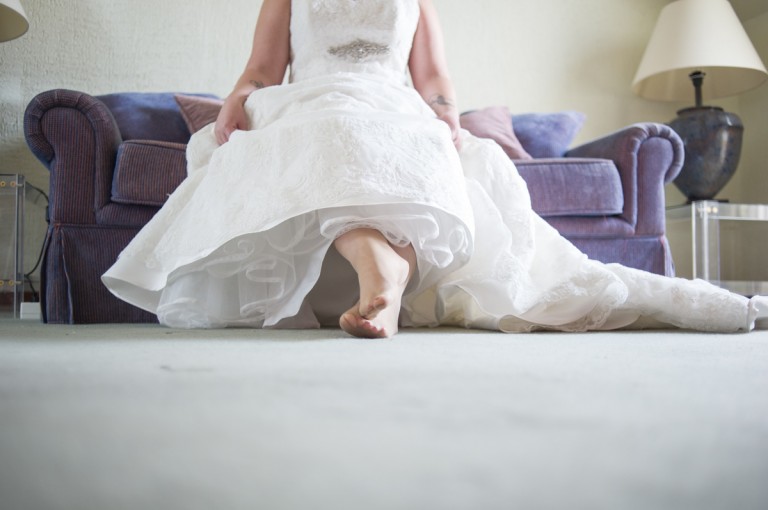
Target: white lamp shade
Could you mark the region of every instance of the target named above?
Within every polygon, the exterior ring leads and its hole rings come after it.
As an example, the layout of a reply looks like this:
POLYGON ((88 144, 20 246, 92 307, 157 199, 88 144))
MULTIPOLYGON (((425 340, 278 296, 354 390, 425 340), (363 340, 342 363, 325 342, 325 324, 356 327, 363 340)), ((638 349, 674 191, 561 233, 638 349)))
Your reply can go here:
POLYGON ((0 0, 0 42, 8 41, 19 37, 26 33, 29 27, 29 24, 23 8, 18 0, 0 0))
POLYGON ((708 99, 735 95, 758 86, 768 78, 768 72, 742 26, 730 3, 726 0, 675 0, 662 10, 631 87, 635 93, 649 99, 674 101, 692 99, 694 90, 689 76, 694 70, 706 73, 702 89, 702 99, 708 99))

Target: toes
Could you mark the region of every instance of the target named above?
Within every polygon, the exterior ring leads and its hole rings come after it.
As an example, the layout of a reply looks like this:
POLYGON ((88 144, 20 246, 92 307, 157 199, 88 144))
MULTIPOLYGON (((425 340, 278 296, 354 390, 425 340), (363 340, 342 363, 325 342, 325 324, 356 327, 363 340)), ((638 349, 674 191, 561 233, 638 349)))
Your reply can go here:
POLYGON ((369 320, 352 313, 344 313, 340 319, 340 326, 348 334, 361 338, 384 338, 388 336, 384 328, 380 328, 375 325, 369 320))

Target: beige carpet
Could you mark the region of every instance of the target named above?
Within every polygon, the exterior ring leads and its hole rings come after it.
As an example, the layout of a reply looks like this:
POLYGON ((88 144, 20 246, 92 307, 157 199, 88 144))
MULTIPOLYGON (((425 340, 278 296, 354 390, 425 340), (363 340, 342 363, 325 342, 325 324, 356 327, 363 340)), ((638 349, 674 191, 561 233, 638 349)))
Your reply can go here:
POLYGON ((407 331, 390 341, 365 341, 348 338, 338 331, 177 331, 155 326, 50 326, 4 319, 0 323, 0 506, 4 509, 343 509, 766 509, 768 499, 768 331, 742 335, 644 332, 510 335, 447 329, 407 331))

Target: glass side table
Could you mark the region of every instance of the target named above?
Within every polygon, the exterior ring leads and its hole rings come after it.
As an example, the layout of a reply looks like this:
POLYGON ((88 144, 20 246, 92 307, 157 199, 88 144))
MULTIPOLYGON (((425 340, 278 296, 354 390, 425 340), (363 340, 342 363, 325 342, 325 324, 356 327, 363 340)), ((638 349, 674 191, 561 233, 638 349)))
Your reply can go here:
MULTIPOLYGON (((706 280, 721 287, 746 296, 758 294, 768 294, 768 249, 768 205, 756 204, 741 204, 713 201, 695 201, 690 204, 666 208, 666 218, 669 229, 681 224, 686 226, 691 238, 690 248, 692 277, 706 280)), ((673 245, 673 258, 679 255, 673 245)))
POLYGON ((8 315, 20 319, 20 310, 24 295, 23 250, 25 179, 23 175, 16 175, 0 174, 0 315, 8 315))

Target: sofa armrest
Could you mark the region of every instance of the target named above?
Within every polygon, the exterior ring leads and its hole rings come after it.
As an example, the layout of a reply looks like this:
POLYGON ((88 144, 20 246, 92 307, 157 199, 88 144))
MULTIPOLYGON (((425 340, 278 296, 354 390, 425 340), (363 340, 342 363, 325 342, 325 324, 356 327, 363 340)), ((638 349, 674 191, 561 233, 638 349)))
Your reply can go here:
POLYGON ((620 174, 624 196, 623 219, 634 225, 636 235, 660 235, 665 233, 665 199, 664 186, 678 175, 682 167, 684 159, 684 148, 682 140, 669 126, 657 123, 638 123, 598 139, 573 148, 566 153, 566 157, 584 157, 601 158, 613 160, 620 174))
POLYGON ((24 118, 24 131, 28 145, 33 153, 50 170, 50 200, 49 209, 50 221, 57 223, 95 224, 97 211, 109 202, 117 150, 122 140, 114 119, 108 108, 99 100, 85 93, 62 89, 57 89, 41 93, 34 98, 27 107, 24 118))

